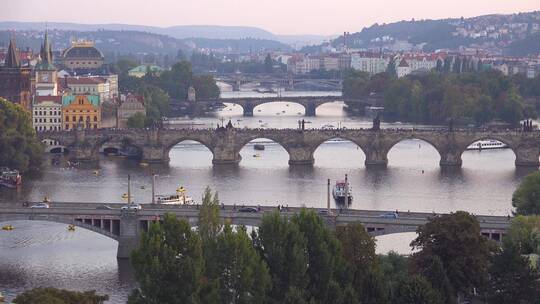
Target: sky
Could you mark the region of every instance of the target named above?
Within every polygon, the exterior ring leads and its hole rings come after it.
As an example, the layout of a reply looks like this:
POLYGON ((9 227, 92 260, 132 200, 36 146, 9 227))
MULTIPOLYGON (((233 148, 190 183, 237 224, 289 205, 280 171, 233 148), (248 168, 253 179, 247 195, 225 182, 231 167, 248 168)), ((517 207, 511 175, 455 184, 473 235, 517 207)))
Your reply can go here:
POLYGON ((0 11, 0 21, 18 21, 96 23, 118 23, 159 26, 186 25, 210 25, 253 26, 262 28, 277 34, 303 34, 334 35, 346 31, 355 32, 375 23, 386 23, 413 19, 437 19, 451 17, 470 17, 480 15, 498 13, 513 13, 540 10, 540 0, 449 0, 445 1, 423 0, 249 0, 0 0, 2 7, 0 11))

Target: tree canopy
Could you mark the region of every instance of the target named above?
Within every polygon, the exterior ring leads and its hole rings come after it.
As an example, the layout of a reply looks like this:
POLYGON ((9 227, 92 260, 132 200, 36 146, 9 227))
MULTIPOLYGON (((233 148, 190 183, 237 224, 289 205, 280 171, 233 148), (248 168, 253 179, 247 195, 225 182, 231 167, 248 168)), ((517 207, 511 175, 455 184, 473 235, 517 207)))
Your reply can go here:
POLYGON ((516 209, 516 214, 521 215, 540 215, 540 172, 535 172, 526 176, 518 187, 513 194, 512 199, 512 204, 516 209))
POLYGON ((42 159, 43 148, 40 142, 37 140, 35 131, 32 126, 30 113, 26 111, 21 107, 0 97, 0 167, 4 166, 24 172, 35 170, 39 169, 42 159))
POLYGON ((97 295, 94 291, 80 292, 51 288, 36 288, 19 294, 14 300, 13 303, 20 304, 33 304, 37 303, 44 304, 100 304, 109 299, 107 295, 97 295))

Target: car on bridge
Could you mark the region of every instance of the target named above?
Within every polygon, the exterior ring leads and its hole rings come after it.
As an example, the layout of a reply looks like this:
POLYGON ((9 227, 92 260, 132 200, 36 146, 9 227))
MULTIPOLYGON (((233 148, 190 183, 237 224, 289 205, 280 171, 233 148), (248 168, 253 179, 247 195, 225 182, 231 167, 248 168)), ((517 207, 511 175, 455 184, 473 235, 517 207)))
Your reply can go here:
POLYGON ((128 211, 126 210, 133 211, 141 210, 142 206, 138 204, 128 204, 123 206, 120 209, 123 211, 128 211))
POLYGON ((383 214, 378 217, 385 218, 394 219, 398 219, 399 216, 398 215, 396 212, 390 212, 383 214))
POLYGON ((259 210, 257 208, 253 207, 243 207, 239 209, 239 212, 252 213, 257 213, 259 210))
POLYGON ((45 203, 38 203, 33 205, 29 208, 39 209, 48 208, 50 208, 49 204, 45 203))

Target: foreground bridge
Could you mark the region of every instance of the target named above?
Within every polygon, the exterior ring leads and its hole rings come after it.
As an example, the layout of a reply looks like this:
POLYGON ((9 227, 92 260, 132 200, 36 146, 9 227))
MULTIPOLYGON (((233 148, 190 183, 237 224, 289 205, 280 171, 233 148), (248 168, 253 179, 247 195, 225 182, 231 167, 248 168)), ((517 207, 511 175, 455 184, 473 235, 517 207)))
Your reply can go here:
POLYGON ((177 144, 186 140, 196 141, 204 145, 213 153, 213 164, 237 164, 241 159, 240 150, 251 141, 257 139, 269 139, 280 145, 289 153, 289 165, 312 165, 314 161, 314 152, 320 145, 329 140, 336 139, 348 140, 356 144, 365 153, 365 166, 386 166, 388 162, 387 155, 392 147, 403 140, 420 139, 432 145, 440 155, 440 167, 458 167, 462 165, 462 154, 471 143, 486 139, 497 140, 506 144, 516 154, 515 165, 538 167, 540 152, 540 132, 500 131, 453 130, 455 131, 415 129, 333 129, 329 130, 315 129, 304 130, 294 129, 236 129, 231 127, 214 129, 152 129, 98 130, 54 131, 38 132, 39 140, 54 140, 69 151, 68 157, 77 161, 98 161, 99 152, 104 146, 120 148, 124 147, 139 151, 142 161, 152 163, 169 162, 169 151, 177 144))
MULTIPOLYGON (((180 218, 186 219, 192 226, 197 226, 199 213, 198 206, 143 205, 143 209, 138 211, 130 211, 120 210, 121 204, 110 204, 113 209, 107 210, 96 209, 104 204, 78 203, 51 203, 51 209, 40 209, 24 208, 19 206, 1 207, 0 212, 0 222, 7 222, 19 220, 27 220, 48 221, 69 224, 88 229, 118 241, 117 258, 129 258, 130 252, 137 246, 141 232, 148 229, 149 223, 159 220, 167 213, 171 213, 180 218)), ((397 219, 380 217, 385 211, 355 210, 333 210, 329 213, 324 209, 316 209, 331 228, 352 223, 362 223, 370 234, 376 236, 396 233, 415 232, 419 226, 426 224, 435 215, 432 213, 411 213, 400 212, 397 219)), ((224 206, 220 213, 220 219, 233 225, 257 226, 261 224, 263 215, 276 211, 277 207, 262 207, 259 212, 251 213, 239 212, 234 206, 224 206)), ((501 241, 510 224, 510 218, 498 216, 477 216, 482 234, 497 241, 501 241)), ((302 208, 290 208, 281 214, 289 217, 299 212, 302 208)))
POLYGON ((256 107, 263 104, 277 102, 284 102, 300 104, 305 108, 305 116, 316 116, 316 109, 320 106, 324 104, 339 101, 345 101, 349 104, 353 103, 361 106, 376 106, 378 100, 368 98, 364 99, 347 99, 339 95, 330 95, 328 96, 278 96, 256 97, 244 97, 224 98, 205 100, 198 100, 194 102, 186 103, 189 107, 191 113, 200 113, 204 110, 216 105, 224 103, 229 103, 241 106, 242 107, 244 116, 253 116, 256 107))

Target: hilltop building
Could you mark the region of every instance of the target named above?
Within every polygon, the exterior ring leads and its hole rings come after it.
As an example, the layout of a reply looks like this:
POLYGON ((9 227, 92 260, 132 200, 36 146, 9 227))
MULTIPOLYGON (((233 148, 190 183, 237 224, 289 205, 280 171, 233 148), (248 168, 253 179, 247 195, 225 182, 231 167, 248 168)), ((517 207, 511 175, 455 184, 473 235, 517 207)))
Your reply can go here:
POLYGON ((16 48, 15 41, 11 40, 7 52, 4 66, 0 67, 0 97, 2 97, 13 103, 21 105, 26 110, 30 111, 31 105, 31 68, 22 66, 18 50, 16 48))
POLYGON ((98 95, 67 95, 62 97, 62 118, 64 130, 70 130, 78 128, 89 129, 98 129, 101 125, 101 109, 100 100, 98 95))
POLYGON ((402 59, 396 69, 397 77, 400 78, 405 76, 411 73, 411 69, 409 65, 405 59, 402 59))
POLYGON ((104 61, 104 57, 102 53, 95 47, 94 42, 90 41, 73 41, 71 46, 67 49, 63 51, 61 60, 64 67, 68 69, 75 70, 91 70, 100 69, 103 65, 104 61))

